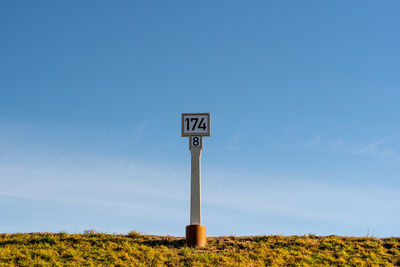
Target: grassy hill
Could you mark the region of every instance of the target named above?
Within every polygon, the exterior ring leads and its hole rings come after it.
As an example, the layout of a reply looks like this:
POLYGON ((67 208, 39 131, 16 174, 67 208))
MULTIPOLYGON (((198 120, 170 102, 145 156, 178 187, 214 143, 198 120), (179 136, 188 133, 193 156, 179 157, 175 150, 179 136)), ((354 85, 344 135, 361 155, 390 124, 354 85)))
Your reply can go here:
POLYGON ((104 234, 89 231, 85 234, 47 233, 19 234, 0 234, 0 266, 15 265, 21 266, 28 265, 51 266, 64 265, 74 266, 79 265, 108 266, 112 265, 129 266, 263 266, 299 265, 374 266, 400 266, 400 238, 386 238, 382 239, 365 237, 360 238, 332 236, 321 237, 312 235, 304 236, 283 236, 217 237, 209 237, 207 248, 197 249, 187 247, 183 238, 167 236, 159 236, 141 235, 135 232, 126 235, 104 234))

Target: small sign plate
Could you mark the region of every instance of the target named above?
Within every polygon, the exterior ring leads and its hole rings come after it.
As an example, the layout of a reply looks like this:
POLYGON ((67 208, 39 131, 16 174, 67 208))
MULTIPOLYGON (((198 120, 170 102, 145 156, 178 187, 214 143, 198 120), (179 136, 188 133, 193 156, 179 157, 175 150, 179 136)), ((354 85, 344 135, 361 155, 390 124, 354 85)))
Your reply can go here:
POLYGON ((202 136, 190 136, 189 140, 190 144, 189 142, 189 147, 190 149, 194 148, 198 148, 202 149, 202 136))
POLYGON ((182 135, 183 137, 188 136, 210 136, 210 113, 183 113, 182 116, 182 135))

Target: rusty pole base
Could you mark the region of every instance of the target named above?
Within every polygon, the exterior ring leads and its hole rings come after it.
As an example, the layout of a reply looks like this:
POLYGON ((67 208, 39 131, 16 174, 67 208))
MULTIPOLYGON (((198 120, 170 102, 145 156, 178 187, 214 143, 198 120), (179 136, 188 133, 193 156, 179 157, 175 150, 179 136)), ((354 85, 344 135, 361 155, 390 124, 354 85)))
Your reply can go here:
POLYGON ((186 241, 188 246, 193 247, 204 247, 206 244, 206 227, 203 225, 189 225, 187 226, 186 227, 186 241))

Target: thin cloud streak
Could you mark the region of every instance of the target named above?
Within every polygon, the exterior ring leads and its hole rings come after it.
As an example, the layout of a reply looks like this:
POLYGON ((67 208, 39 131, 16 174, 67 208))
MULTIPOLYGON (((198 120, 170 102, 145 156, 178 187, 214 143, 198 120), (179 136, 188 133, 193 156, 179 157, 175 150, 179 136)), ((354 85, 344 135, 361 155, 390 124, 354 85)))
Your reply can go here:
POLYGON ((136 127, 134 131, 133 130, 132 138, 134 142, 138 141, 144 137, 145 136, 145 132, 148 127, 149 123, 150 122, 144 122, 136 127))
POLYGON ((310 141, 304 142, 304 147, 309 148, 309 149, 318 147, 332 151, 341 152, 348 154, 360 156, 367 156, 379 158, 398 158, 400 152, 400 148, 396 142, 400 139, 400 135, 395 135, 388 137, 382 138, 372 142, 365 144, 358 144, 354 142, 346 142, 343 138, 339 138, 332 140, 328 140, 324 139, 319 135, 311 135, 310 141))
POLYGON ((354 152, 354 154, 361 155, 370 155, 380 157, 388 157, 398 153, 397 149, 392 148, 390 149, 386 148, 382 148, 383 145, 386 144, 396 141, 400 138, 400 135, 395 135, 385 138, 379 140, 366 145, 363 147, 354 152))
POLYGON ((243 149, 241 145, 240 146, 240 142, 243 136, 244 135, 240 133, 236 133, 228 139, 223 149, 225 151, 239 151, 243 149))

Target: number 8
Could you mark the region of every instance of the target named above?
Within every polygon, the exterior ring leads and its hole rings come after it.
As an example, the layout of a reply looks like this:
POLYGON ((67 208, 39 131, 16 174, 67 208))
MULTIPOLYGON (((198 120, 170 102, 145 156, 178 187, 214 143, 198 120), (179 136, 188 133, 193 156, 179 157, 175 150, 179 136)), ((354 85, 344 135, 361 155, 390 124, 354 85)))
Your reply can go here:
POLYGON ((193 146, 198 146, 199 144, 199 137, 193 137, 193 146))

